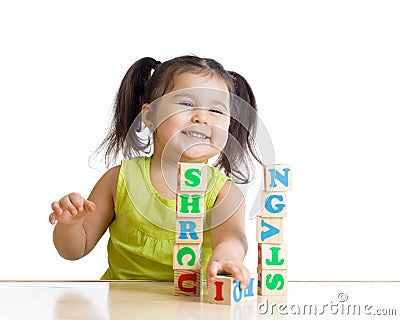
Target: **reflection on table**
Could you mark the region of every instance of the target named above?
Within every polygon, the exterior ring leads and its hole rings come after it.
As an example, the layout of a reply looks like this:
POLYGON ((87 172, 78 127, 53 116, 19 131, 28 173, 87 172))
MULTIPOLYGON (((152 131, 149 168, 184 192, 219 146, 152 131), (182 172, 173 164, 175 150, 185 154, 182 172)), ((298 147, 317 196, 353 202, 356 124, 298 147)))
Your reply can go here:
POLYGON ((104 282, 100 281, 76 282, 60 282, 8 281, 0 283, 0 319, 157 319, 232 319, 236 320, 267 319, 308 319, 312 317, 320 319, 359 319, 379 317, 379 319, 393 319, 400 316, 400 303, 398 299, 400 288, 400 282, 289 282, 288 295, 283 297, 259 297, 254 301, 248 301, 231 306, 207 304, 207 290, 205 290, 201 302, 198 298, 183 296, 173 296, 173 282, 127 281, 104 282))

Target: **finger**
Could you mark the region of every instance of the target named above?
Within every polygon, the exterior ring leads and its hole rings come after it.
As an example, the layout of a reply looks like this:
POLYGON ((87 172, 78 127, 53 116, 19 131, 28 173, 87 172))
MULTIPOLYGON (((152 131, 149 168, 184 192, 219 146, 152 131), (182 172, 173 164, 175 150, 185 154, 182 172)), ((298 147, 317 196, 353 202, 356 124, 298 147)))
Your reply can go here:
POLYGON ((249 285, 250 281, 250 273, 247 268, 243 265, 239 265, 241 266, 238 266, 240 270, 242 277, 241 285, 241 289, 244 289, 249 285))
POLYGON ((206 278, 210 281, 214 280, 218 273, 218 272, 222 271, 222 267, 221 267, 220 263, 219 263, 215 261, 210 261, 207 268, 207 273, 206 278))
POLYGON ((83 212, 84 208, 84 202, 85 200, 80 194, 76 193, 71 193, 69 196, 70 201, 74 207, 75 207, 78 212, 83 212))
POLYGON ((56 201, 52 203, 51 206, 52 209, 55 214, 61 214, 62 212, 62 210, 60 206, 58 201, 56 201))
POLYGON ((96 206, 94 202, 87 200, 85 200, 83 206, 85 212, 94 212, 96 208, 96 206))
POLYGON ((68 212, 72 215, 76 215, 78 213, 77 209, 72 203, 69 197, 70 196, 65 196, 67 197, 64 197, 59 201, 61 209, 63 210, 63 213, 68 212))
POLYGON ((241 271, 239 267, 235 264, 231 262, 225 262, 222 266, 223 270, 229 273, 237 280, 241 282, 243 279, 241 271))
POLYGON ((249 283, 249 274, 247 270, 241 263, 226 262, 222 264, 223 271, 228 273, 232 275, 234 279, 240 282, 240 287, 241 289, 245 289, 249 283))
POLYGON ((49 216, 49 221, 53 226, 57 221, 58 216, 57 214, 53 212, 53 214, 52 212, 49 216))

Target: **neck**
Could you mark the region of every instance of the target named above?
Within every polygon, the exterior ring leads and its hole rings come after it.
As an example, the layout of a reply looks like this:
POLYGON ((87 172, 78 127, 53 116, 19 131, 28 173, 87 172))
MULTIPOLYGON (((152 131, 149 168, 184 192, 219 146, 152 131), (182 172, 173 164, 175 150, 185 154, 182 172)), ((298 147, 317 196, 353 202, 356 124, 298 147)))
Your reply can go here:
POLYGON ((175 193, 177 189, 177 180, 178 164, 176 161, 172 161, 163 157, 159 157, 158 155, 154 154, 151 159, 150 166, 151 177, 153 177, 152 181, 154 186, 158 186, 160 188, 159 193, 162 189, 167 198, 168 190, 175 193))

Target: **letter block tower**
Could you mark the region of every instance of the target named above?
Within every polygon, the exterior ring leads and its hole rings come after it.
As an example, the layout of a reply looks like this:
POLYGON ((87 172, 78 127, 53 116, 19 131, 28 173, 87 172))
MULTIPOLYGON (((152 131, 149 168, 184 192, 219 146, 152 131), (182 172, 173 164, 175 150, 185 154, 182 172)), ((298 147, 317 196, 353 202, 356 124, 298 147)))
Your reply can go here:
POLYGON ((207 187, 207 165, 200 163, 184 163, 180 162, 178 166, 177 196, 176 201, 177 205, 176 210, 176 236, 173 254, 174 282, 174 295, 185 295, 201 297, 203 288, 202 252, 203 232, 203 221, 205 206, 205 195, 207 187))
POLYGON ((287 295, 287 268, 288 264, 287 257, 287 245, 283 243, 283 220, 287 215, 287 191, 291 190, 292 178, 292 171, 290 165, 276 164, 264 167, 264 187, 262 191, 262 210, 260 214, 257 218, 257 225, 256 229, 258 246, 258 265, 257 269, 258 279, 258 294, 263 296, 268 295, 287 295))

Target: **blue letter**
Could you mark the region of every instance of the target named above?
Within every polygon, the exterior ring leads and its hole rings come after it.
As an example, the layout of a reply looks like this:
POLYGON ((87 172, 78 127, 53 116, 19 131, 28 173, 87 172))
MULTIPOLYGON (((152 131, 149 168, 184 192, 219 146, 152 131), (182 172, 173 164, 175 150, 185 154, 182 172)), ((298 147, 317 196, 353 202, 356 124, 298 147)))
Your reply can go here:
POLYGON ((244 290, 240 289, 240 282, 237 280, 232 281, 234 282, 233 294, 233 298, 236 303, 240 301, 242 299, 243 291, 244 290))
POLYGON ((189 233, 190 238, 193 240, 197 240, 199 239, 196 230, 195 232, 196 224, 194 221, 179 221, 180 227, 180 232, 179 239, 186 240, 188 239, 187 233, 189 233))
POLYGON ((280 173, 275 169, 269 169, 268 171, 270 172, 271 176, 271 184, 268 186, 271 187, 276 187, 275 179, 279 180, 285 187, 288 187, 289 185, 289 174, 288 174, 290 170, 289 168, 284 168, 283 171, 284 171, 284 175, 280 173))
MULTIPOLYGON (((261 227, 267 227, 270 229, 267 231, 261 231, 261 241, 265 241, 264 240, 277 234, 281 231, 280 230, 271 225, 267 223, 263 220, 261 218, 261 227)), ((275 219, 277 219, 276 217, 275 219)))
POLYGON ((284 209, 285 205, 286 204, 279 203, 281 204, 276 204, 274 208, 272 205, 272 201, 273 199, 277 199, 282 202, 284 200, 282 195, 272 194, 267 197, 265 204, 265 209, 269 212, 274 214, 278 214, 279 213, 284 209))
POLYGON ((254 277, 251 277, 250 280, 249 284, 244 290, 244 297, 254 296, 254 292, 253 287, 254 277))

